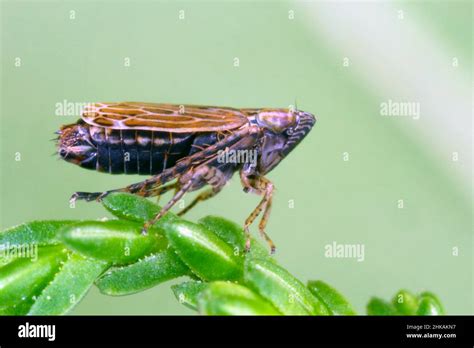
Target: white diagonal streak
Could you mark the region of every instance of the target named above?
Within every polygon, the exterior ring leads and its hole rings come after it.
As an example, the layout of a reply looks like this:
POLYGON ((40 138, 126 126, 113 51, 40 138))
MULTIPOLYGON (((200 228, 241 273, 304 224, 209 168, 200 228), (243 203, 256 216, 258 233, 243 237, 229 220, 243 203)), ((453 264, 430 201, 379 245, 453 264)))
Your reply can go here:
MULTIPOLYGON (((431 153, 446 166, 447 161, 452 161, 452 152, 459 152, 459 162, 452 166, 459 179, 470 186, 472 181, 472 63, 460 61, 457 68, 452 66, 453 58, 458 56, 455 50, 438 40, 419 23, 415 15, 404 10, 402 2, 396 5, 392 3, 358 2, 296 2, 298 13, 304 13, 310 30, 319 32, 341 55, 341 65, 343 57, 348 57, 351 62, 350 68, 372 88, 372 92, 382 98, 379 102, 386 101, 389 97, 393 100, 419 102, 421 106, 421 116, 419 120, 409 120, 410 124, 418 141, 432 149, 431 153), (399 10, 403 11, 403 19, 399 18, 399 10)), ((467 41, 471 34, 465 32, 467 41)), ((401 123, 406 124, 407 119, 401 123)))

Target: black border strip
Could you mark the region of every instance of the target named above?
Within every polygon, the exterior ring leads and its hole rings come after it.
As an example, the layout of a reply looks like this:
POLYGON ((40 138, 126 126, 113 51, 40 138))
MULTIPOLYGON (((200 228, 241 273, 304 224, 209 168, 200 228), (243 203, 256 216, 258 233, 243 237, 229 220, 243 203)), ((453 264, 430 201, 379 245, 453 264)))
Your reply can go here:
POLYGON ((17 317, 10 317, 0 317, 0 344, 2 348, 18 345, 95 344, 129 344, 134 346, 145 344, 220 344, 224 343, 289 344, 309 343, 314 344, 377 344, 440 345, 458 346, 462 345, 472 347, 474 342, 474 316, 405 317, 401 316, 385 317, 373 316, 339 317, 218 317, 192 316, 107 316, 17 317), (18 338, 19 326, 28 323, 32 325, 55 325, 55 340, 51 342, 46 338, 18 338), (408 338, 406 334, 455 334, 456 337, 442 338, 427 337, 421 338, 408 338))

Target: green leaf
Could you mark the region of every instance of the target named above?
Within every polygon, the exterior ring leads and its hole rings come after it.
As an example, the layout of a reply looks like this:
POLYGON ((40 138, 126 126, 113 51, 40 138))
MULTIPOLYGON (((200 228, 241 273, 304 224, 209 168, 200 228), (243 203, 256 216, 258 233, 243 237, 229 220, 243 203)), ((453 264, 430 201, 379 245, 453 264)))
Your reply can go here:
POLYGON ((406 290, 400 290, 394 297, 391 304, 379 298, 372 298, 367 307, 367 313, 370 315, 441 315, 445 313, 444 309, 438 297, 434 294, 430 292, 423 292, 417 298, 410 292, 406 290))
POLYGON ((35 299, 53 278, 58 271, 62 263, 67 257, 67 251, 63 245, 56 245, 54 246, 43 246, 38 248, 38 253, 36 261, 28 258, 18 258, 6 265, 0 268, 0 296, 1 300, 0 307, 0 312, 12 315, 25 315, 35 299))
POLYGON ((329 311, 321 301, 312 295, 310 291, 298 280, 287 271, 281 267, 265 259, 248 259, 245 263, 245 268, 244 277, 246 284, 272 303, 280 312, 286 315, 328 315, 329 311))
POLYGON ((367 314, 370 315, 391 316, 394 315, 399 315, 394 306, 390 303, 382 299, 376 297, 372 297, 367 306, 367 314))
POLYGON ((0 268, 6 265, 12 261, 12 258, 7 256, 7 257, 3 255, 0 255, 0 268))
MULTIPOLYGON (((161 207, 153 203, 147 199, 136 195, 125 193, 111 193, 103 198, 102 201, 103 206, 112 214, 119 218, 139 222, 147 222, 154 218, 160 211, 161 207)), ((162 233, 164 232, 163 227, 167 222, 180 219, 176 215, 169 211, 168 213, 155 223, 151 229, 151 230, 156 229, 162 233)))
POLYGON ((209 283, 198 281, 188 281, 183 283, 170 286, 175 296, 180 303, 189 308, 197 311, 197 298, 200 293, 205 289, 206 289, 209 283))
POLYGON ((61 231, 60 236, 61 241, 71 249, 85 256, 112 262, 115 264, 125 264, 133 262, 148 254, 164 249, 167 244, 165 239, 161 236, 154 233, 150 233, 146 236, 141 233, 141 224, 122 220, 111 220, 102 222, 98 221, 90 221, 82 222, 67 226, 61 231))
POLYGON ((65 314, 73 308, 85 295, 98 276, 110 265, 105 261, 88 259, 78 254, 72 253, 51 282, 46 287, 37 298, 28 313, 30 315, 58 315, 65 314))
POLYGON ((209 284, 206 288, 198 297, 198 309, 200 313, 208 315, 278 315, 280 314, 273 306, 260 296, 244 286, 228 282, 218 281, 209 284))
POLYGON ((265 247, 252 237, 251 240, 251 245, 250 252, 246 255, 245 248, 246 237, 243 228, 239 225, 233 222, 223 218, 215 216, 206 216, 198 221, 198 223, 204 226, 230 245, 233 249, 235 254, 241 255, 242 257, 267 258, 270 260, 274 261, 269 252, 265 247))
POLYGON ((179 256, 197 276, 206 281, 217 280, 221 279, 236 280, 242 278, 243 268, 242 258, 235 255, 231 247, 213 233, 203 226, 184 221, 175 221, 167 225, 166 235, 171 245, 179 256))
POLYGON ((133 264, 127 266, 114 268, 105 273, 101 278, 96 281, 96 285, 103 294, 115 296, 126 295, 142 291, 168 280, 189 274, 191 270, 170 250, 166 250, 146 257, 133 264))
POLYGON ((403 289, 398 291, 396 295, 393 297, 392 302, 393 305, 398 312, 403 315, 415 315, 420 302, 418 300, 411 292, 403 289))
POLYGON ((322 281, 318 280, 319 281, 309 281, 307 285, 312 294, 318 298, 321 302, 325 304, 329 311, 334 315, 356 315, 356 312, 352 306, 345 298, 345 297, 332 287, 326 283, 322 281))
POLYGON ((427 291, 423 292, 419 295, 419 300, 421 300, 427 297, 431 298, 432 300, 436 305, 438 313, 442 315, 446 313, 443 305, 438 296, 431 292, 427 291))
POLYGON ((24 223, 0 232, 0 251, 8 250, 11 247, 15 245, 32 244, 40 245, 55 244, 59 243, 57 236, 58 231, 63 227, 78 221, 67 220, 61 221, 52 220, 50 221, 35 221, 27 223, 24 223))
POLYGON ((425 292, 419 295, 419 306, 416 313, 418 315, 442 315, 445 313, 442 305, 440 301, 437 296, 429 292, 425 292))
POLYGON ((0 316, 9 316, 26 315, 31 307, 33 303, 33 299, 27 299, 23 301, 18 303, 13 306, 0 305, 0 316))

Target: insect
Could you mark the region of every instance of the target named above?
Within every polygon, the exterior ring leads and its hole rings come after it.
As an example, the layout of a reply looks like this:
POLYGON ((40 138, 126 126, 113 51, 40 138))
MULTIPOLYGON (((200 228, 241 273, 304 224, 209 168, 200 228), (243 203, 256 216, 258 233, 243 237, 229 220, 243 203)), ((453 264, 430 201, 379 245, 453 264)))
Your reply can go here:
POLYGON ((271 209, 274 186, 265 176, 298 145, 317 121, 312 114, 298 110, 265 108, 239 109, 224 107, 125 102, 121 103, 101 103, 91 104, 84 108, 82 118, 75 123, 62 126, 58 132, 58 153, 61 158, 85 168, 113 174, 141 174, 152 175, 149 179, 118 189, 96 193, 75 192, 70 200, 83 199, 87 201, 99 200, 111 192, 127 192, 145 197, 158 196, 174 189, 174 196, 153 219, 143 224, 143 234, 182 198, 185 193, 209 186, 208 190, 203 191, 185 208, 177 215, 182 215, 197 204, 218 194, 235 172, 239 172, 244 191, 258 194, 263 198, 245 221, 246 251, 250 248, 250 225, 262 213, 259 229, 261 235, 268 243, 273 254, 275 247, 265 230, 271 209))

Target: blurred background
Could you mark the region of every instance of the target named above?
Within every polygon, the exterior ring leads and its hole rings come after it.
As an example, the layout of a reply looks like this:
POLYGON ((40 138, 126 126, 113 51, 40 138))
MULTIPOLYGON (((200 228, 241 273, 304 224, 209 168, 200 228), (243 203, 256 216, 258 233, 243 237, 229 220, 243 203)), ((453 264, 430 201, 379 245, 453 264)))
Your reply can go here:
MULTIPOLYGON (((473 314, 472 169, 472 3, 468 1, 355 2, 145 1, 40 1, 34 2, 2 1, 2 21, 1 149, 1 229, 36 219, 88 219, 109 216, 99 204, 79 202, 73 210, 67 202, 73 191, 100 191, 121 187, 145 179, 138 176, 114 176, 88 171, 58 159, 52 137, 61 124, 76 122, 78 112, 57 113, 59 105, 98 101, 144 101, 248 107, 286 107, 297 102, 298 108, 314 113, 319 119, 309 136, 269 176, 277 188, 268 231, 277 245, 277 260, 302 281, 321 278, 341 291, 362 314, 371 295, 389 298, 402 287, 415 292, 430 290, 439 295, 449 314, 473 314), (364 259, 325 257, 326 246, 334 243, 364 245, 364 259)), ((112 298, 92 289, 72 314, 192 314, 173 297, 169 282, 134 296, 112 298)), ((237 176, 220 195, 188 213, 191 221, 212 213, 242 223, 258 202, 258 197, 243 193, 237 176)))

